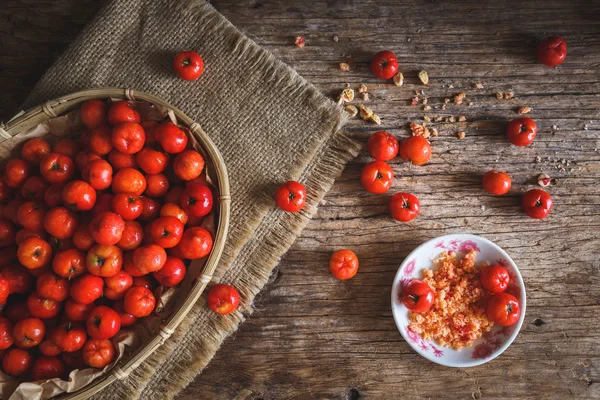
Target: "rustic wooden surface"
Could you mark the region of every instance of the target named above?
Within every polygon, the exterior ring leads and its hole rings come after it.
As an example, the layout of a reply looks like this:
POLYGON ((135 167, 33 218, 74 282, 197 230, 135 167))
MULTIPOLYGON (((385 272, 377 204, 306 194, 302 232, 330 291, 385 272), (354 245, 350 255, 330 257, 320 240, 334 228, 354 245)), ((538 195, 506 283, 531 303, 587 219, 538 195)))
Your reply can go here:
MULTIPOLYGON (((256 311, 233 337, 227 341, 207 369, 180 395, 179 399, 364 398, 600 398, 600 151, 600 3, 583 1, 424 2, 414 1, 259 1, 216 0, 212 3, 231 21, 333 98, 348 82, 355 90, 362 81, 369 87, 370 105, 383 119, 382 128, 405 138, 407 122, 427 116, 467 116, 467 123, 431 123, 441 134, 432 140, 433 158, 426 167, 411 168, 396 159, 392 164, 397 176, 391 192, 410 191, 420 196, 422 215, 410 224, 394 223, 387 214, 388 195, 368 195, 357 182, 362 167, 369 159, 365 153, 349 165, 314 218, 275 271, 272 280, 256 301, 256 311), (413 352, 397 331, 391 315, 389 296, 392 279, 403 258, 420 242, 450 232, 467 232, 483 235, 506 249, 520 267, 526 284, 528 300, 525 324, 513 345, 498 359, 477 368, 455 369, 435 365, 413 352), (535 186, 536 176, 543 171, 560 181, 548 189, 556 204, 550 216, 541 222, 529 219, 520 212, 519 195, 535 186), (534 146, 522 149, 509 146, 502 132, 519 106, 531 106, 540 130, 534 146), (381 49, 395 50, 406 78, 403 88, 374 78, 368 72, 369 56, 381 49), (566 37, 569 47, 567 60, 559 69, 547 68, 534 61, 535 42, 551 33, 566 37), (360 273, 347 283, 334 280, 326 267, 331 252, 344 246, 353 249, 361 260, 360 273), (506 170, 514 179, 510 194, 498 198, 485 194, 480 187, 481 175, 491 167, 506 170), (423 89, 433 109, 427 112, 409 105, 415 89, 423 89), (459 91, 467 92, 467 100, 444 111, 434 108, 459 91), (420 87, 415 74, 421 69, 429 71, 430 87, 420 87), (493 92, 514 90, 514 100, 497 100, 493 92), (307 46, 301 50, 292 44, 294 35, 306 35, 307 46), (353 61, 351 72, 340 71, 337 65, 348 57, 353 61), (466 139, 457 140, 456 131, 466 131, 466 139), (485 89, 473 89, 476 82, 482 83, 485 89)), ((0 119, 8 119, 43 72, 102 4, 93 0, 4 0, 0 12, 0 81, 4 94, 0 100, 0 119)), ((354 119, 346 126, 349 134, 363 142, 377 127, 354 119)))

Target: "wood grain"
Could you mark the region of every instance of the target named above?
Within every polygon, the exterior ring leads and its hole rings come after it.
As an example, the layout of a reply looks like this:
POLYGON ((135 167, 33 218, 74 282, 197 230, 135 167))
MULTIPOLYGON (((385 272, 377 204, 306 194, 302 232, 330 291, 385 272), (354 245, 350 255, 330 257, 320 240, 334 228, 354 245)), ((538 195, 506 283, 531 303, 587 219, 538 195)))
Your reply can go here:
MULTIPOLYGON (((242 30, 333 98, 349 83, 355 90, 361 82, 368 86, 371 100, 366 102, 382 119, 382 127, 400 138, 408 136, 407 123, 424 117, 465 115, 467 123, 430 123, 441 135, 431 139, 434 156, 428 166, 412 168, 397 159, 391 163, 397 176, 390 195, 372 196, 361 189, 358 178, 363 165, 370 160, 365 152, 348 166, 305 231, 274 272, 272 281, 255 302, 256 310, 233 338, 229 338, 206 370, 178 398, 183 399, 205 398, 227 399, 416 398, 600 398, 600 234, 600 3, 577 1, 422 2, 362 0, 299 2, 214 0, 213 5, 242 30), (481 367, 455 370, 434 364, 414 353, 397 332, 391 314, 389 296, 392 279, 402 260, 418 243, 452 231, 484 235, 504 248, 519 265, 527 287, 528 305, 525 323, 515 343, 499 358, 481 367), (536 186, 536 176, 543 171, 560 181, 548 189, 554 199, 554 208, 549 218, 537 222, 523 215, 519 206, 522 193, 536 186), (502 133, 519 106, 529 106, 540 129, 534 145, 527 148, 510 147, 502 133), (397 52, 406 83, 400 88, 372 77, 367 68, 371 54, 384 48, 397 52), (567 61, 558 68, 546 68, 534 61, 535 42, 551 33, 565 37, 569 46, 567 61), (423 213, 410 224, 397 224, 388 217, 387 204, 392 192, 408 191, 419 195, 423 213), (332 251, 344 247, 353 249, 361 259, 360 273, 350 281, 340 283, 331 277, 326 264, 332 251), (490 168, 506 170, 513 178, 513 190, 503 198, 487 195, 480 186, 481 175, 490 168), (415 90, 424 90, 431 111, 409 106, 415 90), (463 90, 468 100, 441 111, 442 100, 463 90), (423 68, 429 72, 430 86, 420 86, 416 73, 423 68), (514 100, 497 100, 493 93, 514 90, 514 100), (307 46, 301 50, 293 45, 294 35, 306 36, 307 46), (339 71, 338 63, 351 59, 352 71, 339 71), (455 136, 460 129, 467 133, 462 141, 455 136), (484 89, 473 88, 478 81, 484 89)), ((8 95, 0 98, 0 115, 6 120, 45 68, 95 12, 101 2, 64 0, 36 2, 34 7, 25 0, 6 0, 0 13, 0 82, 8 95)), ((378 127, 355 118, 346 125, 348 134, 364 142, 378 127)))

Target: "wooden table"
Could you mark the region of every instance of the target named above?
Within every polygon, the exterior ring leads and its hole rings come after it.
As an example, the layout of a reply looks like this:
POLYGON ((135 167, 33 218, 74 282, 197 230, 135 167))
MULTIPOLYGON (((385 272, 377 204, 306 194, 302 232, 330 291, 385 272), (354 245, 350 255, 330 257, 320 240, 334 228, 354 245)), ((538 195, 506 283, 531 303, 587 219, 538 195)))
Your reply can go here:
MULTIPOLYGON (((261 1, 213 0, 214 6, 247 34, 334 98, 348 83, 354 88, 365 82, 371 98, 367 103, 383 119, 382 127, 400 137, 408 136, 407 123, 427 117, 466 116, 467 122, 428 123, 440 131, 431 141, 434 154, 429 165, 417 169, 397 160, 392 163, 396 176, 392 191, 410 191, 420 196, 422 215, 410 224, 393 223, 387 212, 388 195, 372 196, 361 189, 358 178, 362 167, 370 158, 364 153, 350 164, 328 195, 318 213, 276 269, 271 282, 256 301, 256 311, 219 352, 207 369, 180 395, 181 399, 361 398, 589 398, 600 397, 600 153, 600 3, 578 1, 426 2, 408 1, 261 1), (528 301, 525 323, 516 341, 501 357, 481 367, 455 370, 433 364, 412 351, 399 335, 391 316, 389 296, 392 279, 403 258, 420 242, 450 232, 467 232, 483 235, 503 247, 519 265, 526 284, 528 301), (554 199, 554 209, 548 218, 539 222, 523 215, 519 206, 522 193, 534 187, 541 171, 559 180, 548 189, 554 199), (524 149, 509 146, 503 131, 520 106, 529 106, 540 128, 535 144, 524 149), (371 54, 386 48, 396 52, 406 79, 402 88, 372 77, 367 68, 371 54), (569 46, 567 61, 559 69, 547 68, 534 61, 535 42, 551 33, 565 37, 569 46), (344 246, 355 250, 361 261, 359 275, 342 283, 331 278, 327 265, 331 252, 344 246), (513 190, 504 197, 489 196, 481 190, 481 174, 492 168, 506 170, 513 178, 513 190), (423 90, 432 110, 409 106, 415 90, 423 90), (440 109, 444 99, 462 91, 468 95, 466 101, 440 109), (419 86, 417 72, 422 69, 429 71, 430 87, 419 86), (293 45, 295 35, 304 35, 308 45, 301 50, 293 45), (514 91, 514 99, 498 100, 493 93, 514 91), (350 59, 352 71, 341 71, 337 64, 350 59), (463 141, 457 138, 458 130, 467 133, 463 141)), ((0 81, 4 94, 0 101, 0 117, 7 120, 46 68, 101 6, 96 0, 4 0, 0 12, 0 81)), ((352 137, 365 141, 378 127, 355 118, 345 128, 352 137)))

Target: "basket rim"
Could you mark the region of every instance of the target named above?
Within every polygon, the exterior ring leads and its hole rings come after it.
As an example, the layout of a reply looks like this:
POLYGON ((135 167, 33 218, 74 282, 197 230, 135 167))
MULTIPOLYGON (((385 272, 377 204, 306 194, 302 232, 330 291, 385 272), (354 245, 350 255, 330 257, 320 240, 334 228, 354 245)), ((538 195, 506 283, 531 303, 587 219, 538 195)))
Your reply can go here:
POLYGON ((74 392, 61 394, 57 398, 74 400, 85 399, 98 392, 116 380, 125 378, 161 346, 171 335, 183 320, 202 294, 211 279, 223 252, 229 228, 231 197, 227 170, 222 155, 209 137, 202 129, 199 124, 180 110, 157 96, 130 88, 106 87, 99 87, 70 93, 47 101, 39 105, 18 113, 5 124, 0 123, 0 137, 7 139, 16 135, 23 125, 34 120, 40 120, 52 118, 60 115, 84 101, 94 99, 118 98, 135 101, 145 101, 162 106, 173 112, 179 122, 186 126, 199 142, 213 162, 218 179, 219 197, 219 218, 216 225, 213 247, 200 276, 196 279, 181 305, 170 317, 161 324, 157 333, 143 346, 138 348, 125 360, 121 359, 113 368, 87 385, 74 392))

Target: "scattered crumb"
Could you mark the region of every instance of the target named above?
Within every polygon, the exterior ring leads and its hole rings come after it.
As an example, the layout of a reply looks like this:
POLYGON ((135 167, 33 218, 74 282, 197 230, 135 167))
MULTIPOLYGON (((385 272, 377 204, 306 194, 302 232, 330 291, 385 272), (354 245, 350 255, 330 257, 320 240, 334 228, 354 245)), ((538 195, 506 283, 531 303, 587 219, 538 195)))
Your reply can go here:
POLYGON ((535 161, 536 163, 540 163, 541 162, 541 158, 539 155, 535 157, 535 161))
POLYGON ((349 103, 353 101, 354 99, 354 90, 349 88, 345 88, 341 93, 338 100, 338 104, 349 103))
POLYGON ((514 93, 512 90, 507 93, 504 93, 503 96, 504 99, 510 99, 514 98, 514 93))
POLYGON ((473 102, 469 102, 467 105, 469 106, 473 106, 474 103, 473 102))
POLYGON ((421 136, 425 138, 427 138, 430 136, 430 132, 428 128, 423 124, 419 124, 411 121, 410 126, 411 132, 413 136, 421 136))
POLYGON ((425 105, 428 103, 428 99, 427 98, 423 98, 422 100, 422 104, 425 105))
POLYGON ((298 47, 303 48, 305 45, 305 40, 304 36, 299 36, 295 37, 295 45, 298 47))
POLYGON ((418 89, 417 94, 424 95, 425 95, 425 94, 424 90, 420 89, 422 90, 419 90, 418 89))
POLYGON ((369 94, 367 92, 363 92, 362 91, 361 96, 364 101, 368 101, 369 99, 369 94))
POLYGON ((467 120, 465 116, 459 116, 458 119, 459 122, 465 122, 467 120))
POLYGON ((449 87, 448 88, 452 89, 455 87, 451 84, 447 86, 449 87))
POLYGON ((346 105, 344 109, 350 116, 350 117, 354 117, 358 114, 358 110, 355 106, 351 105, 346 105))
POLYGON ((503 95, 504 96, 502 92, 496 92, 495 95, 497 99, 503 99, 503 95))
POLYGON ((426 86, 428 85, 429 81, 428 73, 424 70, 423 70, 418 73, 418 76, 422 84, 426 86))
POLYGON ((557 125, 553 125, 550 127, 554 130, 558 130, 559 129, 557 125))
POLYGON ((373 122, 378 125, 381 125, 381 121, 380 117, 376 114, 373 113, 373 114, 369 119, 373 122))
POLYGON ((481 205, 481 210, 484 211, 485 211, 486 208, 485 205, 481 205))
POLYGON ((461 92, 454 96, 454 103, 457 104, 462 104, 463 101, 466 96, 467 95, 463 92, 461 92))
POLYGON ((530 107, 525 106, 521 107, 517 110, 518 114, 525 114, 530 113, 533 109, 530 107))
POLYGON ((475 83, 474 87, 477 89, 482 89, 484 88, 483 84, 479 83, 475 83))
POLYGON ((339 40, 338 36, 333 36, 333 40, 334 42, 338 42, 339 40))
POLYGON ((446 104, 450 102, 450 99, 448 98, 444 98, 444 103, 446 103, 446 104))
POLYGON ((457 134, 457 136, 461 141, 465 136, 465 132, 461 131, 460 130, 457 134))
POLYGON ((431 110, 431 106, 426 105, 426 106, 423 107, 424 112, 425 111, 427 111, 431 110))
POLYGON ((450 117, 446 117, 446 122, 453 123, 457 122, 456 121, 456 117, 452 116, 448 116, 450 117))
POLYGON ((359 86, 358 92, 361 93, 366 93, 368 89, 366 85, 364 83, 360 83, 362 84, 359 86))
POLYGON ((415 106, 417 105, 419 100, 418 97, 413 97, 411 100, 411 106, 415 106))
POLYGON ((399 87, 403 85, 403 82, 404 78, 402 73, 400 72, 398 72, 398 73, 394 75, 393 80, 394 84, 399 87))
POLYGON ((441 116, 437 116, 434 118, 434 122, 441 122, 443 118, 441 116))
POLYGON ((447 107, 446 104, 442 105, 441 108, 442 110, 446 110, 447 107))
POLYGON ((360 105, 359 110, 361 118, 362 118, 365 120, 369 120, 374 113, 370 108, 363 105, 360 105))
POLYGON ((432 119, 428 116, 423 116, 423 120, 427 122, 430 122, 431 120, 432 119))
POLYGON ((550 176, 544 173, 543 173, 539 175, 537 179, 538 184, 542 187, 546 187, 549 186, 552 180, 551 180, 550 176))
POLYGON ((438 132, 437 129, 433 128, 431 130, 431 135, 438 137, 436 136, 438 136, 438 132))
POLYGON ((339 66, 340 70, 345 71, 350 71, 350 65, 347 63, 343 62, 339 64, 339 66))

